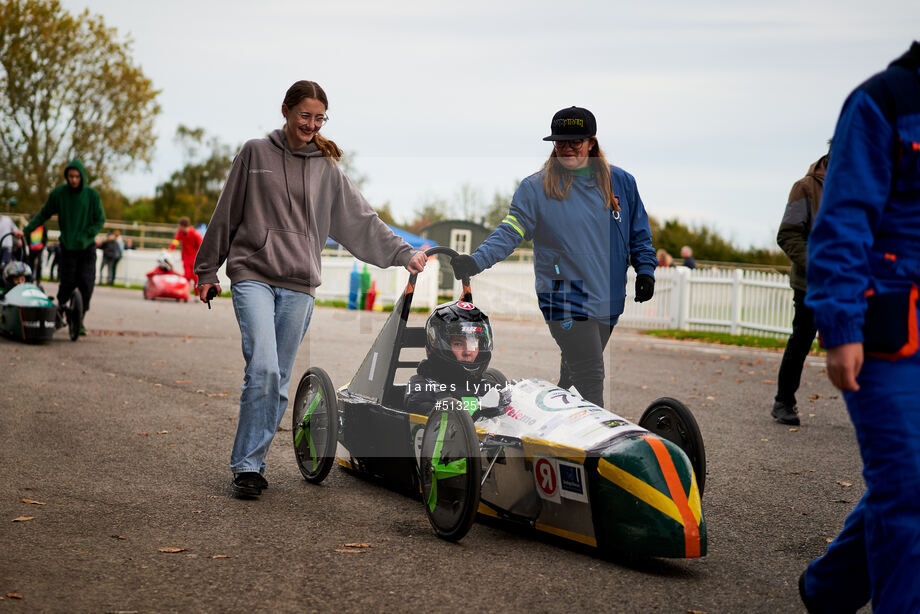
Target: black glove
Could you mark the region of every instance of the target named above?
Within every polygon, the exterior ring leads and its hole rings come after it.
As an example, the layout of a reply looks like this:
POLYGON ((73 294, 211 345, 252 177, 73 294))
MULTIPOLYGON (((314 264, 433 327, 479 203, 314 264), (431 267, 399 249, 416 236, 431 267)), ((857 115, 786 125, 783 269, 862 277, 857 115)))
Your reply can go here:
POLYGON ((652 276, 645 274, 641 274, 637 276, 635 283, 635 301, 641 303, 649 300, 653 297, 655 281, 652 276))
POLYGON ((482 272, 471 255, 460 254, 451 259, 450 264, 453 270, 455 278, 459 280, 465 277, 471 277, 482 272))

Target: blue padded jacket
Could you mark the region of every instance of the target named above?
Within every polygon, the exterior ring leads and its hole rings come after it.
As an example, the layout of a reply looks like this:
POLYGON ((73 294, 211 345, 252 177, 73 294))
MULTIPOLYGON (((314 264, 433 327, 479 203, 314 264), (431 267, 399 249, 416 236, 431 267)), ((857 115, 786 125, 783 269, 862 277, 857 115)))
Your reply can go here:
POLYGON ((622 169, 610 166, 612 186, 621 210, 615 213, 606 207, 595 178, 575 175, 567 199, 560 201, 546 197, 542 184, 544 170, 532 175, 522 182, 513 196, 508 216, 472 254, 481 271, 504 259, 524 240, 533 240, 535 285, 539 306, 546 320, 560 320, 568 318, 589 318, 613 324, 624 309, 627 266, 631 264, 638 274, 654 275, 657 259, 652 243, 648 217, 638 191, 634 177, 622 169))

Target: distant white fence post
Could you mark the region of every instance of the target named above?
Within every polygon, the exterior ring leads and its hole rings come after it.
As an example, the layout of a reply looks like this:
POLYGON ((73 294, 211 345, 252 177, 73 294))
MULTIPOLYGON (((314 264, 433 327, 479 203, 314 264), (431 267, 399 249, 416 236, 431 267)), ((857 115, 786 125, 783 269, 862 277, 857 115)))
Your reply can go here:
POLYGON ((677 270, 677 277, 670 299, 671 328, 681 329, 685 330, 689 328, 688 323, 690 308, 690 282, 691 270, 680 266, 677 270))
POLYGON ((732 294, 731 315, 730 334, 737 335, 740 329, 741 318, 742 314, 742 294, 743 271, 740 269, 734 269, 732 279, 732 294))

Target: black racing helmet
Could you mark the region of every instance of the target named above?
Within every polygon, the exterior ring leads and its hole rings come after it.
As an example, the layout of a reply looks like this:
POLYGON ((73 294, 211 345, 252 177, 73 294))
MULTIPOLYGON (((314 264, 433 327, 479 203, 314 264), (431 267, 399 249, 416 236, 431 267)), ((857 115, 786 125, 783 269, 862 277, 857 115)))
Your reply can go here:
POLYGON ((464 379, 473 380, 481 379, 490 362, 493 345, 492 331, 488 316, 470 302, 456 301, 437 306, 426 321, 426 351, 428 359, 435 372, 461 375, 464 379), (475 353, 471 350, 477 350, 471 360, 462 360, 456 353, 471 355, 475 353))
POLYGON ((12 261, 3 268, 2 278, 4 286, 8 289, 13 287, 14 283, 13 280, 18 277, 24 276, 26 282, 32 281, 32 270, 28 265, 20 261, 12 261))

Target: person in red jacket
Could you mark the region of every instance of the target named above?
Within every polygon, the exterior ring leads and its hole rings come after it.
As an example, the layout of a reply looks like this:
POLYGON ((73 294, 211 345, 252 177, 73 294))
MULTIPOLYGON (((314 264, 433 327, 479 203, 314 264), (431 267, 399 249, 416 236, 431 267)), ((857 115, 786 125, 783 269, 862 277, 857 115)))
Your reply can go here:
POLYGON ((188 280, 192 282, 192 288, 197 287, 197 277, 194 273, 194 266, 198 251, 202 241, 202 235, 192 226, 189 217, 183 217, 178 220, 178 230, 173 240, 168 249, 171 251, 181 244, 182 248, 181 252, 184 271, 184 275, 188 280))

